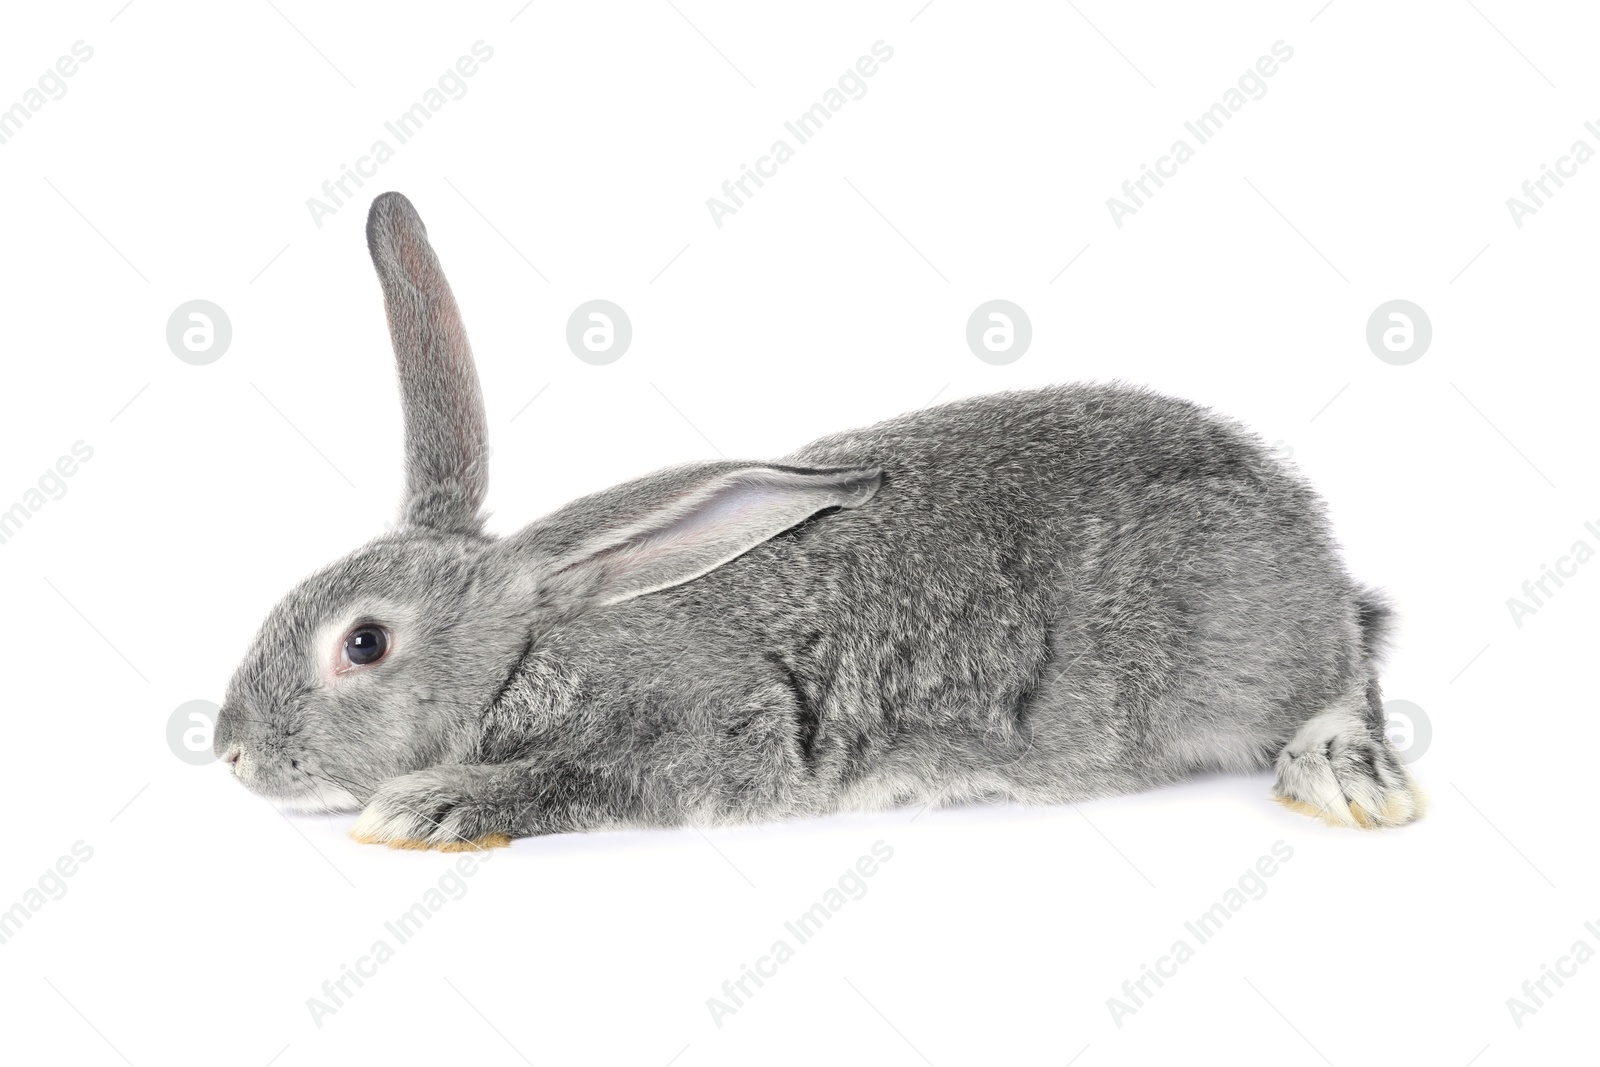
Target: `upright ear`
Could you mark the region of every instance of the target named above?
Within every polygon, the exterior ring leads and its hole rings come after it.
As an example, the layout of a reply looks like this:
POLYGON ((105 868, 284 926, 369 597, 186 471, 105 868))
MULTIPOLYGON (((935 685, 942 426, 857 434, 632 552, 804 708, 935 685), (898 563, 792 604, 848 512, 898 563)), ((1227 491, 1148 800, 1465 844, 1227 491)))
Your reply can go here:
POLYGON ((404 416, 406 483, 402 521, 444 531, 472 531, 481 523, 478 513, 487 485, 487 429, 482 397, 468 341, 453 294, 426 237, 425 226, 409 201, 399 193, 388 191, 373 201, 367 224, 367 243, 382 287, 397 365, 404 416))
POLYGON ((611 604, 691 581, 827 508, 857 508, 872 499, 882 479, 878 469, 808 469, 754 465, 705 476, 634 520, 582 543, 559 564, 553 580, 566 600, 591 607, 611 604))

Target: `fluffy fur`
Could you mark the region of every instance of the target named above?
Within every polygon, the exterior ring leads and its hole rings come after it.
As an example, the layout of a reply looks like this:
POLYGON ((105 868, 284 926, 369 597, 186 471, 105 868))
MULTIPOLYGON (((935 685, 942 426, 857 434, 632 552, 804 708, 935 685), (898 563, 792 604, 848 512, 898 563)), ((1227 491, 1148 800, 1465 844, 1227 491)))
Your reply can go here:
POLYGON ((1244 772, 1278 765, 1277 796, 1339 825, 1392 825, 1416 817, 1422 802, 1384 735, 1376 670, 1392 618, 1387 603, 1346 576, 1317 495, 1240 426, 1187 402, 1119 386, 1068 386, 965 400, 819 440, 775 464, 722 461, 674 467, 576 501, 504 540, 481 529, 486 434, 477 380, 455 303, 411 204, 393 192, 374 202, 367 233, 388 309, 406 411, 407 495, 402 526, 306 580, 272 611, 229 689, 214 743, 249 788, 301 807, 364 805, 355 836, 404 847, 482 847, 519 836, 614 827, 706 825, 899 805, 995 800, 1050 804, 1143 789, 1209 770, 1244 772), (382 625, 393 637, 388 655, 372 666, 340 666, 343 637, 356 624, 382 625))

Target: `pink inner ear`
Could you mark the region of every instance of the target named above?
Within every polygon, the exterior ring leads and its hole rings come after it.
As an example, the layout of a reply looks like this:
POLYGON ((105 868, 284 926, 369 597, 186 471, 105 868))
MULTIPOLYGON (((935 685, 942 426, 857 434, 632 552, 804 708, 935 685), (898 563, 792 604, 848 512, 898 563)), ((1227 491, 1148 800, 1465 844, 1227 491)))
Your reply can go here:
POLYGON ((712 532, 735 524, 742 509, 736 498, 737 494, 720 493, 712 500, 659 527, 643 531, 605 552, 607 570, 614 575, 647 571, 652 565, 674 553, 692 552, 697 542, 708 540, 712 532))
POLYGON ((429 288, 430 258, 425 238, 420 239, 411 226, 401 225, 395 228, 392 248, 395 258, 405 277, 411 284, 424 291, 429 288))
POLYGON ((628 524, 600 534, 578 548, 553 573, 565 575, 573 605, 604 606, 688 582, 727 563, 816 514, 829 509, 858 507, 870 500, 879 485, 879 471, 874 468, 808 471, 754 465, 744 468, 700 475, 697 485, 683 489, 681 481, 670 498, 655 501, 628 524))
POLYGON ((743 527, 755 517, 769 511, 778 501, 779 494, 773 489, 764 487, 757 490, 747 490, 732 486, 719 491, 711 500, 673 522, 652 537, 651 541, 663 539, 675 544, 691 543, 697 540, 709 540, 713 534, 743 527))
POLYGON ((730 561, 828 506, 844 502, 848 495, 837 485, 821 480, 809 482, 782 474, 738 471, 710 491, 680 496, 629 534, 591 559, 601 577, 602 602, 611 602, 689 581, 730 561))

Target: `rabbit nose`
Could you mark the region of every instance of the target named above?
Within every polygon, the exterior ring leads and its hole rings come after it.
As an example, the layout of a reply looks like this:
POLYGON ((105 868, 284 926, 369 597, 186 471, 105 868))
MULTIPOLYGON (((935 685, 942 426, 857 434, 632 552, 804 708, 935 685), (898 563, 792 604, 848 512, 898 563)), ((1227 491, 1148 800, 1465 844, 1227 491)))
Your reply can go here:
POLYGON ((238 759, 239 745, 234 740, 234 736, 237 732, 235 720, 235 716, 232 706, 225 705, 218 710, 212 731, 213 751, 219 759, 229 759, 230 764, 238 759), (231 759, 225 754, 233 752, 231 759))
POLYGON ((227 764, 232 772, 236 775, 238 774, 238 764, 242 754, 242 748, 236 743, 229 746, 222 756, 222 760, 227 764))

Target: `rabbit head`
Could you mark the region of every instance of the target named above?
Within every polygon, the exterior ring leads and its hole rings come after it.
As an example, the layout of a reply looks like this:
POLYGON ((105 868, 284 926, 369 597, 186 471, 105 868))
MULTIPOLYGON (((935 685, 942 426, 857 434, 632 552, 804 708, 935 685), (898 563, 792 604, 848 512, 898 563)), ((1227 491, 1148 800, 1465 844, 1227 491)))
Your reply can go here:
POLYGON ((384 295, 404 409, 406 486, 398 527, 299 583, 270 613, 228 687, 214 734, 214 749, 244 785, 263 796, 302 810, 350 810, 360 807, 382 781, 429 765, 469 760, 483 714, 508 685, 539 634, 580 613, 692 580, 821 511, 858 506, 872 497, 880 481, 875 468, 816 469, 727 461, 674 468, 576 502, 507 539, 487 535, 479 511, 486 489, 487 432, 481 392, 457 306, 414 207, 398 193, 385 193, 371 206, 366 238, 384 295))

